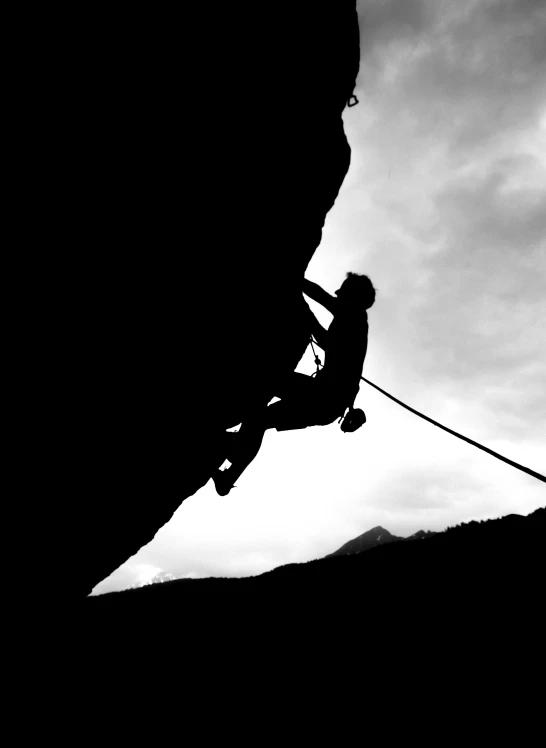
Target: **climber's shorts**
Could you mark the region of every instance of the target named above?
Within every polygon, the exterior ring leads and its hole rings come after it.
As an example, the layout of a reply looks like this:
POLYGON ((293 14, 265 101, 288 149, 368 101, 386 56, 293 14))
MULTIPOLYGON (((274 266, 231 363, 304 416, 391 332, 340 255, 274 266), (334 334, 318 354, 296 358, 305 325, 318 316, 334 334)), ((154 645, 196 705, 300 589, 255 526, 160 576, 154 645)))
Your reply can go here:
POLYGON ((334 390, 318 377, 316 378, 304 377, 307 381, 292 394, 271 405, 267 409, 267 428, 275 428, 279 431, 300 429, 312 426, 331 424, 342 416, 345 410, 347 398, 343 394, 334 390))

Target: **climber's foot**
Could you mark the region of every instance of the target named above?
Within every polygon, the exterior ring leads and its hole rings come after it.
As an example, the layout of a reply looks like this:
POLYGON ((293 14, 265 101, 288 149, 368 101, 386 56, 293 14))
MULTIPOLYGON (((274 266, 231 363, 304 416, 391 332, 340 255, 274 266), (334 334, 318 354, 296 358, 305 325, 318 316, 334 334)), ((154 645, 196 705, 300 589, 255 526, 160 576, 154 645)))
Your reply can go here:
POLYGON ((240 455, 244 447, 239 432, 225 432, 226 439, 225 440, 225 449, 226 457, 230 462, 234 462, 240 455))
POLYGON ((225 496, 229 494, 230 490, 234 487, 233 484, 232 478, 230 474, 230 470, 229 468, 223 471, 218 470, 212 475, 215 486, 217 494, 221 496, 225 496))

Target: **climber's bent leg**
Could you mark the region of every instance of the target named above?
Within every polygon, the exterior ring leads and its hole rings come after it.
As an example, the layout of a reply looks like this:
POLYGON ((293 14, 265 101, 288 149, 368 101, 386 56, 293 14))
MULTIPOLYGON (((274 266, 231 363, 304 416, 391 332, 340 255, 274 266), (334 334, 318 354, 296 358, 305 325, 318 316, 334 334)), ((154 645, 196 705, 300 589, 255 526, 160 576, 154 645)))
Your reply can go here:
POLYGON ((293 372, 281 382, 275 392, 282 400, 271 405, 260 408, 256 417, 250 420, 244 421, 238 432, 225 432, 225 456, 231 463, 244 462, 248 465, 255 455, 248 461, 248 454, 256 449, 256 434, 261 431, 261 439, 264 431, 270 428, 277 428, 283 430, 303 428, 314 424, 308 422, 313 420, 313 413, 318 407, 316 401, 318 391, 316 382, 313 378, 303 374, 293 372), (279 427, 284 422, 286 426, 279 427))
POLYGON ((310 397, 316 391, 316 381, 313 377, 297 372, 291 372, 289 376, 285 377, 279 384, 275 390, 276 397, 283 399, 297 399, 310 397))
POLYGON ((250 425, 243 425, 238 433, 232 435, 238 439, 236 445, 234 440, 234 445, 227 458, 232 462, 231 467, 223 471, 218 470, 213 474, 213 478, 217 493, 222 496, 227 495, 238 479, 257 455, 260 449, 265 431, 264 425, 256 422, 250 425))
POLYGON ((218 494, 223 496, 228 494, 235 482, 257 455, 260 449, 265 431, 271 427, 279 431, 303 429, 312 426, 331 424, 344 413, 345 408, 340 406, 339 397, 332 393, 330 388, 320 385, 317 380, 305 375, 293 374, 281 391, 285 398, 263 409, 255 419, 243 423, 239 432, 226 434, 226 457, 232 463, 231 467, 224 471, 217 470, 213 476, 214 483, 218 494))
POLYGON ((332 423, 342 415, 343 409, 336 401, 324 396, 318 387, 315 391, 311 392, 308 397, 302 397, 296 400, 290 399, 282 400, 271 405, 267 408, 266 419, 266 428, 274 428, 278 431, 295 430, 314 426, 327 425, 332 423))

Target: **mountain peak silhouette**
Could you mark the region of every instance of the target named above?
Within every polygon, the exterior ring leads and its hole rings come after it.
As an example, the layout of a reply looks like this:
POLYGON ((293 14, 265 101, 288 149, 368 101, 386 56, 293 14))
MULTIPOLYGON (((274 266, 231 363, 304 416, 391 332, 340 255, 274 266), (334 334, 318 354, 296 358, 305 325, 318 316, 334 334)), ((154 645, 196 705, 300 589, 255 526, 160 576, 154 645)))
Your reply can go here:
POLYGON ((394 535, 381 526, 376 526, 357 537, 349 541, 336 551, 328 555, 331 556, 336 556, 360 553, 377 546, 395 542, 416 540, 428 538, 436 534, 434 531, 426 531, 420 530, 406 538, 394 535))
POLYGON ((387 530, 381 526, 376 526, 344 544, 343 546, 328 556, 333 556, 360 553, 373 547, 380 545, 397 541, 403 539, 393 535, 387 530))
MULTIPOLYGON (((381 526, 377 526, 366 532, 370 533, 374 533, 385 534, 386 536, 390 536, 391 534, 390 532, 381 526)), ((366 534, 368 533, 363 533, 366 534)))

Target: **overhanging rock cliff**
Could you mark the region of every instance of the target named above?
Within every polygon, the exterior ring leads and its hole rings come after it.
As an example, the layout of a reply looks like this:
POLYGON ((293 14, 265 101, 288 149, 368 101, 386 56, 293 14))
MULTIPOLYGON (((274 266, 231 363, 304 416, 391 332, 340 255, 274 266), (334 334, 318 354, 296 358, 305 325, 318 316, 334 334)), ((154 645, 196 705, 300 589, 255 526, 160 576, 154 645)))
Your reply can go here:
POLYGON ((62 377, 60 407, 55 414, 55 448, 63 455, 54 478, 64 527, 51 541, 61 556, 70 556, 72 572, 62 595, 80 597, 150 540, 183 501, 206 483, 220 458, 217 446, 221 433, 271 397, 278 377, 295 368, 308 342, 302 322, 301 282, 350 163, 350 152, 340 116, 353 91, 359 63, 359 37, 355 0, 304 1, 282 0, 273 4, 199 3, 175 16, 161 9, 93 20, 71 69, 58 84, 59 112, 64 91, 75 90, 69 123, 65 123, 57 200, 62 202, 64 216, 59 238, 61 264, 68 261, 72 281, 59 287, 60 309, 51 348, 52 377, 62 377))

